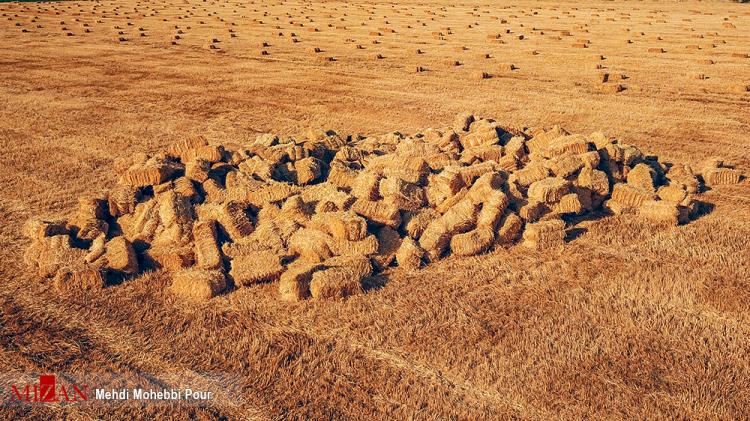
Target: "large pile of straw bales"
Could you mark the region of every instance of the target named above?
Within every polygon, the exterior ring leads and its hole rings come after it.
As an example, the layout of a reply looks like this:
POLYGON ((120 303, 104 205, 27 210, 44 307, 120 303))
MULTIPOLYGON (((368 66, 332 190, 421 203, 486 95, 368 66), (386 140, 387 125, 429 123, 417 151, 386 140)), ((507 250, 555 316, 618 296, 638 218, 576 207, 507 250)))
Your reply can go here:
POLYGON ((693 195, 706 185, 740 182, 741 174, 720 159, 712 159, 698 172, 685 165, 671 165, 597 132, 589 135, 570 134, 561 128, 515 130, 502 127, 496 122, 462 113, 449 128, 428 129, 409 137, 395 132, 377 137, 341 136, 333 132, 312 131, 298 139, 265 134, 249 144, 212 145, 202 137, 186 138, 157 156, 138 155, 115 163, 120 180, 105 196, 80 199, 77 215, 66 221, 30 220, 23 231, 32 242, 25 255, 26 262, 63 291, 100 288, 115 278, 131 277, 145 270, 160 269, 171 272, 173 293, 192 299, 208 299, 228 289, 264 282, 278 282, 281 297, 288 300, 344 297, 361 291, 364 279, 393 265, 413 269, 451 254, 469 256, 518 242, 535 249, 562 246, 572 217, 603 212, 624 213, 673 225, 688 221, 696 210, 693 195))

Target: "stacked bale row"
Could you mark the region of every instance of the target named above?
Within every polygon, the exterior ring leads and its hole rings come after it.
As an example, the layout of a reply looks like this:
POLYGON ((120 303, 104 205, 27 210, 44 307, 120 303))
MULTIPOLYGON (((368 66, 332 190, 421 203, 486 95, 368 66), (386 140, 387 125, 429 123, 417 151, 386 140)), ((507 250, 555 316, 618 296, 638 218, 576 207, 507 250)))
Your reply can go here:
POLYGON ((278 280, 283 299, 336 298, 359 293, 364 279, 393 265, 414 269, 450 254, 469 256, 520 240, 528 247, 545 248, 563 244, 569 217, 604 209, 674 224, 687 221, 696 210, 692 196, 705 184, 737 183, 741 174, 719 159, 712 159, 699 175, 686 165, 670 165, 599 133, 573 136, 558 126, 548 130, 511 130, 493 121, 462 113, 450 128, 425 130, 411 137, 395 133, 374 137, 342 137, 333 132, 310 132, 298 139, 265 134, 249 144, 210 145, 203 137, 187 138, 155 156, 139 155, 115 163, 120 179, 105 197, 81 199, 77 215, 68 221, 29 221, 24 233, 33 240, 25 256, 27 263, 62 289, 101 288, 113 277, 131 276, 151 268, 172 272, 172 292, 186 297, 203 299, 218 295, 233 283, 237 287, 278 280))

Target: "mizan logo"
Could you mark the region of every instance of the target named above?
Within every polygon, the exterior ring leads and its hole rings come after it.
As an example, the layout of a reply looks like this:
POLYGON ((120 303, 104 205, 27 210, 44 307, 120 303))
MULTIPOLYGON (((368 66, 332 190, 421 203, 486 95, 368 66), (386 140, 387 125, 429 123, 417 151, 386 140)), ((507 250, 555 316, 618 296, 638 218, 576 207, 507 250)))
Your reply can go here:
POLYGON ((89 389, 88 385, 69 384, 57 383, 56 375, 40 375, 38 384, 15 385, 11 385, 12 398, 22 402, 33 403, 70 403, 84 401, 88 401, 88 393, 89 389))

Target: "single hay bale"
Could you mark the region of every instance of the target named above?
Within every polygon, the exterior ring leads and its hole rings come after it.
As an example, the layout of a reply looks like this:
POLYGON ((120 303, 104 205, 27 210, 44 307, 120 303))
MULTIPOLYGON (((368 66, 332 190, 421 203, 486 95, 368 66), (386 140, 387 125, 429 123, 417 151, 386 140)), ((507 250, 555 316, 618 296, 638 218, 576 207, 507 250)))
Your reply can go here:
POLYGON ((106 244, 106 239, 103 234, 92 241, 87 253, 84 257, 84 261, 87 263, 92 263, 96 262, 99 258, 103 256, 106 250, 105 246, 106 244))
POLYGON ((184 163, 199 159, 214 163, 221 161, 224 154, 224 150, 223 146, 206 145, 186 150, 180 157, 181 161, 184 163))
POLYGON ((577 193, 569 193, 562 197, 553 207, 553 212, 560 214, 579 214, 583 212, 584 206, 577 193))
POLYGON ((470 164, 476 161, 499 161, 503 156, 503 147, 499 145, 482 145, 484 146, 471 147, 461 152, 461 161, 470 164))
POLYGON ((474 115, 469 112, 464 112, 457 115, 454 120, 452 126, 451 126, 455 132, 464 132, 468 131, 470 126, 475 120, 474 115))
POLYGON ((195 255, 197 264, 200 268, 209 270, 216 269, 221 269, 223 265, 221 253, 217 241, 217 236, 216 223, 214 220, 198 221, 193 227, 193 234, 195 255))
POLYGON ((429 185, 437 189, 446 196, 451 196, 457 194, 460 190, 466 186, 466 184, 461 176, 460 172, 456 169, 452 167, 446 168, 438 174, 431 178, 429 185))
POLYGON ((282 300, 293 302, 301 301, 310 297, 310 285, 313 273, 324 268, 322 264, 294 263, 281 275, 279 285, 279 290, 282 300))
POLYGON ((556 177, 567 178, 571 177, 576 174, 579 170, 585 166, 584 162, 581 156, 591 154, 599 156, 597 152, 591 152, 586 154, 576 155, 568 154, 558 157, 551 162, 549 166, 550 170, 556 177))
POLYGON ((495 239, 495 235, 494 230, 488 227, 480 227, 466 233, 454 235, 450 242, 450 246, 452 253, 461 256, 471 256, 485 252, 492 244, 495 239))
POLYGON ((91 241, 100 236, 108 234, 109 228, 109 224, 105 221, 98 219, 90 219, 82 220, 78 217, 68 225, 71 233, 75 233, 75 237, 84 241, 91 241))
POLYGON ((470 132, 459 137, 459 141, 462 147, 465 149, 476 147, 496 145, 500 141, 497 130, 496 128, 492 128, 479 132, 470 132))
POLYGON ((499 190, 490 193, 482 203, 482 207, 477 218, 477 227, 483 227, 490 228, 494 231, 501 219, 509 203, 509 200, 506 194, 499 190))
POLYGON ((79 265, 73 265, 75 266, 63 268, 56 273, 53 279, 53 284, 57 291, 67 293, 76 293, 82 291, 97 291, 104 288, 106 281, 101 271, 95 268, 79 265))
POLYGON ((281 262, 281 256, 272 251, 262 251, 248 255, 240 255, 231 260, 231 269, 229 274, 234 280, 236 285, 240 285, 247 286, 253 284, 274 280, 279 277, 284 270, 284 267, 281 262))
POLYGON ((25 237, 33 240, 59 235, 68 235, 69 231, 64 221, 50 221, 39 219, 30 219, 23 224, 22 233, 25 237))
POLYGON ((328 238, 328 245, 331 251, 335 255, 346 255, 369 256, 378 252, 379 246, 379 240, 373 235, 368 235, 360 240, 352 241, 341 238, 328 238))
POLYGON ((628 184, 640 189, 652 192, 655 192, 655 183, 656 173, 650 166, 642 163, 638 164, 628 172, 626 179, 628 184))
POLYGON ((236 241, 251 234, 254 231, 255 227, 247 212, 248 207, 247 203, 234 201, 228 201, 220 206, 217 211, 215 217, 220 225, 228 235, 232 241, 236 241))
POLYGON ((172 144, 168 149, 167 155, 176 158, 181 158, 187 151, 204 146, 209 145, 205 137, 198 135, 181 140, 172 144))
POLYGON ((27 250, 24 253, 24 262, 29 266, 37 270, 39 277, 48 278, 54 275, 62 268, 82 262, 86 251, 72 247, 70 235, 54 235, 54 236, 44 237, 34 240, 27 250))
POLYGON ((346 266, 340 266, 314 272, 310 284, 310 292, 313 299, 328 299, 345 298, 362 292, 362 277, 358 275, 355 271, 346 266))
POLYGON ((155 158, 151 158, 146 163, 137 163, 130 167, 122 176, 120 181, 124 184, 139 187, 151 186, 160 184, 168 180, 180 170, 180 165, 155 158))
POLYGON ((533 200, 530 200, 522 206, 519 210, 519 216, 523 219, 528 222, 534 222, 538 220, 550 211, 550 209, 545 202, 533 200))
POLYGON ((551 177, 532 183, 528 189, 528 199, 549 204, 558 202, 564 195, 568 194, 570 187, 570 182, 564 179, 555 177, 551 177))
POLYGON ((562 136, 550 141, 546 148, 542 149, 542 153, 545 157, 550 158, 558 157, 567 153, 574 154, 582 154, 588 152, 590 149, 590 144, 586 137, 579 135, 570 135, 568 136, 562 136))
POLYGON ((556 124, 551 129, 537 133, 527 142, 525 142, 530 153, 540 152, 548 147, 553 140, 568 135, 566 131, 556 124))
POLYGON ((257 207, 262 207, 266 204, 271 203, 278 202, 296 194, 300 194, 300 187, 280 182, 272 182, 261 188, 248 192, 247 197, 247 201, 257 207))
POLYGON ((564 240, 566 235, 565 228, 565 224, 562 220, 556 219, 527 224, 523 234, 523 245, 527 247, 537 249, 554 247, 564 244, 564 240))
POLYGON ((187 163, 185 167, 185 176, 190 179, 202 183, 208 179, 211 168, 211 162, 201 159, 196 159, 187 163))
POLYGON ((680 220, 680 213, 677 204, 671 202, 663 201, 650 200, 643 203, 638 210, 639 215, 647 219, 652 221, 666 223, 672 225, 677 225, 680 220))
POLYGON ((174 272, 191 267, 195 262, 195 258, 193 248, 189 246, 176 247, 170 246, 156 246, 146 250, 144 259, 150 267, 157 269, 162 269, 170 272, 174 272))
POLYGON ((401 245, 402 240, 398 232, 391 228, 386 226, 376 230, 375 234, 378 246, 376 253, 372 256, 372 260, 378 268, 385 268, 391 265, 395 258, 396 253, 401 245))
POLYGON ((379 190, 381 175, 366 170, 359 173, 355 179, 351 187, 351 194, 358 199, 373 201, 378 200, 379 196, 379 190))
POLYGON ((739 170, 727 168, 716 168, 712 169, 704 170, 702 175, 706 185, 711 186, 740 183, 741 177, 741 173, 739 170))
POLYGON ((405 212, 402 227, 408 236, 416 240, 419 239, 424 231, 431 222, 437 219, 441 216, 437 211, 431 208, 423 208, 413 212, 405 212))
POLYGON ((609 195, 610 187, 609 179, 606 173, 595 169, 586 167, 581 170, 575 181, 576 186, 588 189, 600 196, 605 196, 609 195))
POLYGON ((327 233, 334 238, 352 241, 358 241, 364 239, 367 235, 367 227, 366 220, 350 211, 344 212, 330 212, 317 214, 312 217, 308 226, 310 228, 316 229, 327 233))
POLYGON ((326 233, 313 229, 302 228, 296 231, 289 239, 287 243, 288 249, 290 253, 298 255, 302 259, 308 262, 313 263, 320 262, 334 255, 330 248, 333 239, 326 233))
POLYGON ((458 203, 452 207, 439 218, 445 225, 449 232, 453 234, 458 233, 465 232, 474 228, 476 225, 478 213, 478 206, 470 200, 465 199, 458 203))
POLYGON ((421 248, 415 240, 409 237, 405 237, 401 242, 401 244, 396 253, 395 257, 399 267, 414 270, 412 269, 417 269, 421 266, 425 254, 425 250, 421 248))
POLYGON ((130 213, 134 211, 141 197, 140 190, 139 188, 131 185, 117 184, 109 193, 107 199, 109 207, 109 214, 116 217, 130 213))
POLYGON ((591 151, 582 154, 576 155, 582 162, 584 167, 595 169, 598 167, 601 161, 601 157, 598 151, 591 151))
POLYGON ((227 286, 225 275, 222 271, 192 268, 179 271, 174 273, 172 278, 172 282, 169 288, 172 293, 187 300, 194 301, 200 301, 207 300, 216 296, 225 290, 227 286))
POLYGON ((655 196, 652 192, 630 185, 619 183, 614 185, 611 196, 611 200, 627 207, 639 208, 645 201, 654 200, 655 196))
POLYGON ((105 252, 103 256, 106 262, 105 268, 126 274, 135 274, 139 271, 139 266, 136 254, 131 243, 124 236, 118 236, 108 241, 105 246, 105 252))
POLYGON ((294 165, 297 177, 296 181, 298 185, 305 185, 313 183, 321 177, 323 170, 323 164, 320 160, 310 157, 295 162, 294 165))
POLYGON ((667 179, 671 182, 675 182, 685 186, 687 192, 691 194, 697 193, 699 188, 699 182, 691 167, 687 165, 682 165, 676 164, 669 169, 666 175, 667 179))
POLYGON ((419 244, 433 259, 440 256, 448 245, 453 234, 443 219, 441 218, 431 222, 424 230, 419 239, 419 244))
POLYGON ((397 178, 387 177, 380 180, 379 187, 379 194, 383 197, 386 202, 389 202, 400 209, 411 210, 415 210, 424 207, 426 203, 426 198, 424 190, 419 186, 415 184, 407 182, 397 178))
POLYGON ((358 174, 358 172, 350 168, 344 164, 338 161, 332 161, 330 165, 328 177, 327 177, 326 181, 339 188, 352 188, 355 180, 358 174))
POLYGON ((549 175, 549 170, 542 163, 536 162, 531 162, 522 169, 512 174, 516 182, 522 187, 528 187, 534 183, 546 179, 549 175))
POLYGON ((116 221, 123 235, 132 242, 139 241, 150 243, 153 241, 157 231, 161 225, 158 201, 153 199, 137 204, 134 211, 128 214, 120 216, 116 221))
POLYGON ((683 185, 676 183, 660 187, 657 192, 657 195, 661 201, 665 201, 675 203, 680 203, 688 197, 688 193, 683 185))
POLYGON ((401 219, 399 210, 396 206, 380 201, 374 201, 362 199, 357 199, 350 209, 354 212, 375 223, 395 228, 401 223, 401 219))

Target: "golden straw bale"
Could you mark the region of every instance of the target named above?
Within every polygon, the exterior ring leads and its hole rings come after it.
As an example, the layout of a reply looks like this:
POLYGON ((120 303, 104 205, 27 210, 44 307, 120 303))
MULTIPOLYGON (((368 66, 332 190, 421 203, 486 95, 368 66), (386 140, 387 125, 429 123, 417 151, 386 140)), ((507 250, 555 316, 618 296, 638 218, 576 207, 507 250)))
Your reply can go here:
POLYGON ((130 167, 121 177, 121 182, 132 186, 139 187, 157 185, 162 183, 168 180, 180 170, 180 166, 174 163, 164 161, 154 157, 143 163, 138 163, 130 167))
POLYGON ((313 299, 330 299, 343 298, 360 293, 362 290, 361 282, 363 277, 358 276, 353 270, 345 266, 341 266, 314 272, 310 284, 310 292, 313 299))
POLYGON ((168 156, 178 158, 180 157, 189 150, 200 147, 208 145, 207 141, 204 137, 199 135, 183 139, 170 145, 167 152, 168 156))
POLYGON ((193 301, 198 301, 207 300, 218 295, 226 289, 227 285, 225 276, 222 271, 193 268, 175 272, 172 277, 172 282, 169 288, 172 293, 182 298, 193 301))
POLYGON ((454 235, 451 239, 450 246, 452 253, 461 256, 471 256, 482 253, 488 249, 491 246, 495 239, 495 233, 490 227, 480 227, 471 231, 461 234, 454 235))
POLYGON ((590 144, 584 136, 580 135, 571 135, 567 136, 563 136, 550 141, 546 148, 542 149, 542 153, 546 158, 551 158, 565 154, 565 153, 578 154, 587 153, 590 149, 590 144))
POLYGON ((710 186, 730 184, 735 184, 740 182, 741 177, 741 173, 739 170, 727 168, 716 168, 712 169, 704 170, 703 174, 703 178, 706 185, 710 186))
POLYGON ((442 169, 444 170, 430 179, 429 185, 436 188, 446 196, 454 195, 466 186, 457 168, 455 167, 449 167, 442 169))
POLYGON ((585 167, 594 169, 598 167, 601 161, 601 156, 598 151, 590 151, 582 154, 576 155, 583 163, 585 167))
POLYGON ((234 280, 236 285, 251 285, 251 284, 274 280, 279 277, 284 270, 284 267, 281 262, 281 257, 273 251, 261 251, 251 254, 237 256, 231 260, 231 269, 229 274, 234 280))
POLYGON ((468 186, 473 184, 476 179, 483 175, 487 173, 496 172, 496 163, 489 161, 487 162, 483 162, 460 168, 459 173, 464 182, 464 184, 468 186))
POLYGON ((437 219, 441 216, 437 211, 432 208, 423 208, 413 212, 405 212, 402 226, 407 235, 416 240, 418 240, 429 223, 437 219))
POLYGON ((353 181, 351 193, 355 198, 366 200, 377 200, 379 197, 379 188, 381 176, 371 171, 361 171, 353 181))
POLYGON ((633 168, 628 171, 626 178, 628 185, 651 192, 655 192, 655 181, 656 173, 651 167, 643 163, 639 163, 633 168))
POLYGON ((93 263, 103 256, 106 250, 105 246, 106 242, 106 239, 104 235, 102 235, 92 240, 92 241, 87 253, 84 257, 84 261, 87 263, 93 263))
POLYGON ((106 221, 99 219, 89 219, 83 220, 78 217, 69 224, 70 232, 75 232, 75 235, 78 239, 86 241, 91 241, 100 236, 108 234, 109 225, 106 221))
POLYGON ((519 216, 523 219, 528 222, 533 222, 538 220, 544 215, 550 211, 550 208, 543 202, 534 200, 530 200, 522 206, 519 210, 519 216))
POLYGON ((377 238, 378 248, 372 257, 372 261, 380 268, 385 268, 391 265, 395 258, 396 253, 401 245, 402 240, 398 232, 389 227, 381 227, 375 231, 375 237, 377 238))
MULTIPOLYGON (((579 155, 565 154, 552 160, 549 166, 549 168, 556 177, 567 178, 576 174, 580 169, 584 167, 584 162, 579 155)), ((598 157, 598 153, 594 152, 593 153, 598 157)), ((586 153, 581 155, 587 155, 586 153)))
POLYGON ((194 265, 195 259, 193 248, 189 246, 176 247, 174 246, 154 246, 145 251, 145 261, 151 266, 158 269, 159 268, 172 272, 181 270, 190 267, 194 265))
POLYGON ((432 255, 432 257, 438 257, 448 245, 453 234, 448 228, 445 222, 444 222, 442 218, 430 222, 424 230, 419 239, 419 244, 424 250, 432 255))
POLYGON ((197 265, 203 269, 220 269, 222 266, 222 258, 217 241, 216 221, 212 220, 198 221, 193 227, 194 248, 197 265))
POLYGON ((523 221, 519 216, 512 212, 508 212, 500 223, 500 227, 497 232, 496 239, 498 243, 505 244, 511 243, 517 240, 523 228, 523 221))
POLYGON ((47 237, 42 237, 34 240, 24 253, 24 262, 29 266, 37 270, 39 276, 45 278, 52 277, 59 269, 83 261, 86 251, 72 247, 71 242, 71 238, 67 235, 55 235, 47 237))
POLYGON ((219 207, 215 217, 217 221, 228 235, 232 241, 236 241, 243 237, 251 234, 255 228, 251 219, 247 214, 248 204, 243 202, 229 201, 219 207))
POLYGON ((563 196, 553 207, 553 212, 560 214, 579 214, 583 212, 584 207, 577 193, 570 193, 563 196))
POLYGON ((546 179, 549 175, 549 170, 540 162, 531 162, 523 168, 513 173, 518 184, 523 187, 527 187, 535 182, 546 179))
POLYGON ((426 203, 426 196, 423 188, 415 184, 398 179, 386 177, 380 180, 379 187, 379 191, 385 202, 389 202, 400 209, 409 210, 415 210, 424 207, 426 203))
POLYGON ((304 228, 296 231, 288 240, 287 245, 290 253, 299 255, 301 259, 311 263, 320 262, 330 257, 334 254, 330 249, 332 238, 327 234, 317 230, 304 228))
POLYGON ((360 240, 352 241, 341 238, 328 238, 328 244, 331 251, 334 255, 355 255, 368 256, 377 253, 379 248, 379 242, 375 235, 368 235, 360 240))
POLYGON ((497 190, 490 193, 485 199, 482 204, 482 207, 477 218, 477 227, 489 228, 494 232, 504 213, 509 203, 507 195, 499 190, 497 190))
POLYGON ((350 168, 344 164, 338 161, 332 161, 330 165, 328 176, 326 180, 333 185, 339 188, 352 188, 352 187, 357 176, 358 172, 350 168))
POLYGON ((145 202, 139 203, 136 206, 134 212, 120 216, 117 221, 122 232, 125 237, 132 242, 135 241, 144 241, 149 243, 153 240, 160 223, 158 200, 152 199, 145 202))
POLYGON ((541 202, 548 204, 556 203, 565 195, 569 193, 570 189, 570 183, 564 179, 555 177, 551 177, 532 183, 528 189, 528 196, 529 200, 541 202))
POLYGON ((380 201, 372 201, 361 199, 357 199, 352 206, 351 210, 369 220, 379 224, 392 227, 396 227, 400 224, 401 220, 399 209, 391 204, 380 201))
POLYGON ((367 225, 365 219, 350 211, 344 212, 332 212, 317 214, 312 217, 308 227, 320 230, 329 234, 333 237, 353 241, 362 240, 367 234, 367 225))
POLYGON ((134 274, 138 272, 139 266, 136 254, 130 242, 124 236, 118 236, 108 241, 105 246, 105 252, 103 257, 106 261, 106 268, 111 270, 120 272, 126 274, 134 274))
POLYGON ((459 136, 459 141, 464 150, 475 147, 494 145, 500 141, 496 128, 490 128, 486 130, 470 132, 470 133, 459 136))
POLYGON ((209 172, 211 168, 211 162, 204 160, 200 159, 196 159, 191 161, 186 164, 185 169, 185 176, 190 179, 202 183, 207 180, 209 176, 209 172))
POLYGON ((614 186, 612 191, 611 198, 612 201, 617 202, 623 205, 636 208, 641 206, 646 201, 655 199, 655 196, 652 192, 635 187, 628 184, 619 183, 614 186))
POLYGON ((101 271, 95 268, 82 265, 72 265, 74 266, 65 267, 58 271, 53 278, 53 285, 59 292, 72 293, 79 292, 83 290, 95 291, 100 290, 105 286, 106 281, 101 271))
POLYGON ((609 194, 610 188, 609 180, 605 172, 586 167, 581 170, 574 183, 579 187, 586 188, 601 196, 605 196, 609 194))
POLYGON ((456 116, 451 127, 456 132, 464 132, 469 130, 471 123, 473 123, 475 119, 472 113, 468 112, 462 112, 456 116))
POLYGON ((298 185, 306 185, 312 183, 321 177, 323 170, 323 163, 319 160, 313 157, 309 157, 294 162, 294 166, 297 176, 296 180, 298 185))
POLYGON ((78 210, 75 219, 86 220, 98 219, 103 220, 108 217, 108 205, 106 199, 94 197, 83 197, 78 199, 78 210))
POLYGON ((523 245, 532 248, 547 248, 563 244, 566 235, 565 228, 565 223, 561 220, 557 219, 553 219, 535 223, 527 224, 523 234, 523 245))
POLYGON ((672 225, 677 225, 680 219, 680 213, 678 209, 678 205, 671 202, 650 200, 643 203, 638 210, 639 215, 651 221, 666 223, 672 225))
POLYGON ((448 197, 443 201, 436 205, 435 208, 440 214, 447 212, 450 208, 454 206, 458 203, 466 199, 468 194, 469 188, 463 188, 458 192, 454 195, 448 197))
POLYGON ((675 183, 660 187, 657 192, 657 196, 663 201, 675 203, 679 203, 686 199, 688 195, 684 185, 675 183))
POLYGON ((23 235, 27 238, 32 239, 39 239, 59 235, 67 235, 69 231, 64 221, 50 221, 39 219, 30 219, 23 224, 22 231, 23 235))
POLYGON ((447 229, 453 234, 467 231, 473 229, 476 225, 478 213, 478 206, 471 201, 465 199, 455 205, 443 214, 440 219, 444 222, 447 229))
POLYGON ((568 133, 563 129, 559 126, 555 125, 552 129, 536 134, 533 138, 526 142, 527 147, 530 153, 534 153, 539 152, 547 148, 552 141, 556 139, 567 135, 568 133))
POLYGON ((425 250, 421 248, 415 240, 409 237, 404 237, 399 248, 396 253, 395 257, 399 267, 410 269, 418 269, 421 265, 425 254, 425 250))
POLYGON ((140 189, 134 186, 122 184, 118 184, 109 191, 108 197, 109 213, 115 217, 133 212, 140 198, 140 189))
POLYGON ((289 266, 287 270, 281 275, 279 283, 279 292, 282 299, 286 301, 297 302, 310 297, 310 284, 313 273, 324 268, 323 264, 317 264, 301 263, 295 262, 289 266))
POLYGON ((184 151, 180 156, 181 162, 186 163, 198 159, 204 160, 213 163, 221 161, 224 155, 224 150, 223 146, 205 145, 204 146, 200 146, 184 151))
POLYGON ((669 169, 666 175, 668 180, 679 183, 685 186, 688 193, 694 194, 698 192, 699 187, 699 183, 698 179, 690 166, 676 164, 669 169))
POLYGON ((261 207, 268 203, 278 202, 296 194, 300 194, 300 187, 281 182, 269 182, 266 186, 248 192, 247 199, 250 203, 258 207, 261 207))

